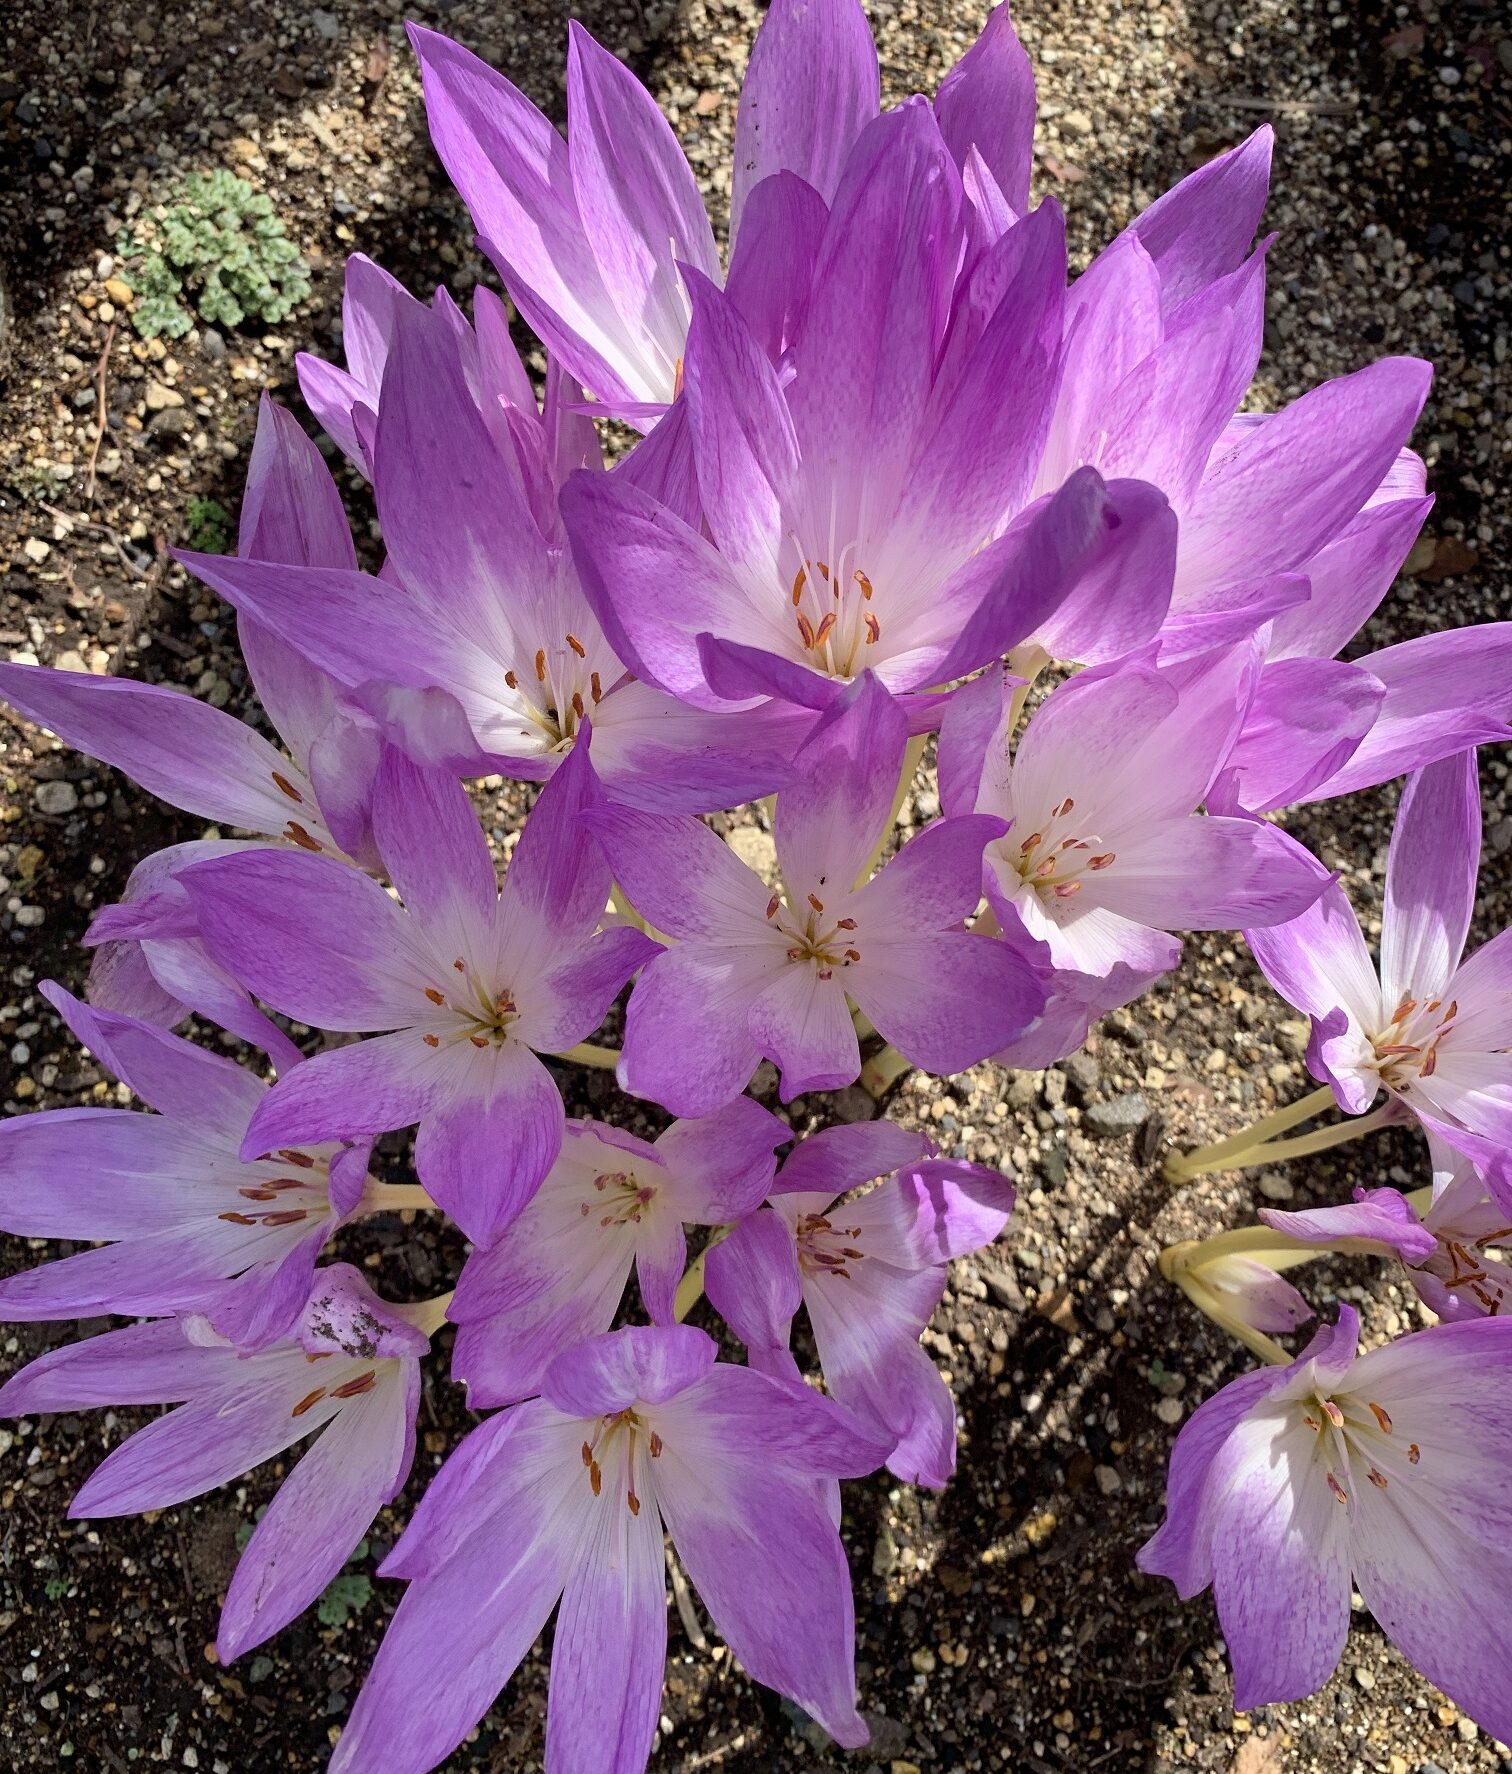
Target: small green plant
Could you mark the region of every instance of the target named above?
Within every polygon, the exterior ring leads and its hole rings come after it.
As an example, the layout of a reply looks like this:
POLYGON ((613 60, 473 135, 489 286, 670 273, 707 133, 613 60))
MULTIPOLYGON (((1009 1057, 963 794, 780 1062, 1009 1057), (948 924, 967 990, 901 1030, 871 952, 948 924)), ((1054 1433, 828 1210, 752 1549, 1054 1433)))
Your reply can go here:
POLYGON ((173 204, 159 207, 140 224, 138 235, 123 234, 116 245, 121 256, 141 263, 130 279, 136 299, 130 316, 143 337, 182 337, 194 323, 194 310, 209 323, 233 328, 248 318, 264 323, 280 323, 311 293, 307 267, 273 211, 270 199, 224 168, 187 177, 173 204))
POLYGON ((47 1579, 44 1585, 44 1591, 46 1598, 50 1601, 57 1601, 67 1595, 70 1585, 69 1578, 55 1575, 47 1579))
POLYGON ((185 513, 185 533, 188 547, 196 552, 224 554, 231 550, 233 536, 232 519, 225 507, 216 500, 194 497, 187 502, 185 513))

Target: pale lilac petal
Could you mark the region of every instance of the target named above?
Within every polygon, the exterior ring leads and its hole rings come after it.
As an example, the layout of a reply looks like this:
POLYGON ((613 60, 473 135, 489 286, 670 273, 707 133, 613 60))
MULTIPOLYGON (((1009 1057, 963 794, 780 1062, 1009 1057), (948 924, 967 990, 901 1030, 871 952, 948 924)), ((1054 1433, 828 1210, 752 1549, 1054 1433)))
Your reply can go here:
POLYGON ((192 865, 177 876, 194 900, 204 938, 214 955, 251 991, 291 1017, 314 1026, 358 1031, 387 1029, 410 1022, 426 982, 405 915, 377 883, 350 866, 330 858, 268 850, 192 865))
POLYGON ((118 1405, 142 1405, 183 1401, 230 1371, 237 1358, 228 1349, 199 1347, 187 1341, 181 1321, 166 1319, 93 1336, 49 1351, 13 1374, 0 1390, 0 1415, 42 1414, 118 1405))
POLYGON ((586 839, 585 815, 596 788, 587 744, 575 745, 542 790, 509 859, 500 904, 501 916, 508 922, 525 921, 550 943, 578 943, 596 927, 605 910, 611 885, 610 870, 598 847, 586 839))
POLYGON ((1195 817, 1158 827, 1146 840, 1120 844, 1115 870, 1109 873, 1105 896, 1110 907, 1124 916, 1157 929, 1190 930, 1262 928, 1286 923, 1300 916, 1319 896, 1317 873, 1294 841, 1269 824, 1239 818, 1195 817))
POLYGON ((806 313, 814 269, 828 214, 825 202, 813 186, 791 171, 775 173, 752 187, 735 236, 726 288, 730 302, 741 313, 755 340, 775 363, 799 333, 806 313))
POLYGON ((83 1003, 53 981, 43 981, 39 989, 75 1036, 142 1099, 165 1116, 224 1140, 225 1151, 233 1151, 250 1117, 263 1100, 267 1090, 259 1078, 223 1055, 211 1053, 154 1025, 107 1012, 83 1003))
POLYGON ((828 1127, 800 1141, 782 1166, 776 1193, 813 1193, 829 1200, 866 1182, 887 1175, 934 1155, 935 1148, 927 1136, 883 1120, 828 1127))
POLYGON ((199 817, 257 832, 281 833, 297 810, 303 773, 253 729, 231 716, 178 690, 117 677, 102 677, 45 667, 0 663, 0 699, 74 748, 119 769, 156 797, 199 817), (276 779, 281 774, 297 792, 292 797, 280 789, 276 779))
POLYGON ((1312 592, 1307 602, 1278 617, 1272 625, 1266 654, 1271 661, 1300 656, 1331 657, 1343 648, 1380 604, 1404 563, 1434 501, 1428 497, 1408 497, 1365 507, 1340 536, 1326 544, 1306 565, 1312 592))
POLYGON ((780 1096, 784 1103, 807 1091, 839 1089, 855 1080, 860 1070, 859 1042, 846 1000, 846 981, 839 976, 823 980, 813 963, 797 962, 784 967, 751 1004, 746 1018, 750 1036, 762 1053, 775 1062, 781 1074, 780 1096))
MULTIPOLYGON (((758 645, 750 645, 709 634, 697 636, 698 655, 708 690, 729 706, 755 698, 773 698, 802 709, 825 710, 840 697, 842 682, 771 649, 771 634, 765 634, 758 645)), ((919 675, 916 670, 909 672, 910 682, 919 675)))
POLYGON ((1442 997, 1462 954, 1474 904, 1481 845, 1481 821, 1476 752, 1471 750, 1432 765, 1410 777, 1402 795, 1390 847, 1383 913, 1380 965, 1382 1001, 1393 1008, 1406 998, 1442 997))
POLYGON ((710 1247, 705 1258, 705 1290, 710 1303, 747 1348, 752 1366, 767 1366, 774 1355, 787 1353, 792 1320, 802 1302, 801 1280, 792 1230, 779 1215, 763 1209, 738 1223, 726 1238, 710 1247))
POLYGON ((354 376, 341 368, 307 352, 296 352, 295 367, 301 392, 307 406, 350 463, 366 476, 371 468, 357 430, 357 411, 364 406, 369 393, 354 376))
POLYGON ((637 929, 617 926, 580 941, 574 954, 543 976, 536 989, 544 1002, 523 1007, 516 1033, 521 1040, 543 1052, 563 1052, 585 1039, 598 1027, 629 977, 662 951, 661 945, 637 929))
POLYGON ((661 1523, 654 1503, 632 1514, 623 1497, 607 1488, 597 1504, 564 1589, 554 1634, 546 1730, 546 1752, 555 1774, 643 1774, 660 1717, 667 1639, 667 1599, 661 1523))
POLYGON ((707 812, 727 808, 774 793, 792 776, 791 753, 812 718, 806 711, 787 711, 775 705, 743 712, 705 712, 628 677, 608 694, 595 711, 592 748, 594 764, 606 794, 610 799, 653 812, 707 812))
MULTIPOLYGON (((239 521, 238 552, 247 557, 296 564, 354 569, 358 562, 340 495, 322 454, 291 413, 262 394, 239 521)), ((288 737, 278 713, 258 684, 259 693, 280 731, 288 737)))
POLYGON ((1240 806, 1251 812, 1269 811, 1299 802, 1343 768, 1377 720, 1385 697, 1385 686, 1360 667, 1328 658, 1293 657, 1265 665, 1242 730, 1224 765, 1240 806))
POLYGON ((1245 930, 1245 938, 1271 985, 1292 1005, 1311 1017, 1323 1017, 1336 1007, 1343 1007, 1354 1024, 1362 1029, 1373 1027, 1382 1012, 1381 995, 1375 969, 1355 915, 1341 886, 1314 860, 1315 877, 1323 890, 1306 911, 1288 922, 1265 929, 1245 930))
POLYGON ((795 173, 827 201, 833 197, 851 145, 879 111, 879 77, 876 52, 867 19, 857 0, 823 0, 817 5, 800 0, 774 0, 756 35, 742 87, 735 135, 730 235, 738 244, 747 203, 764 180, 781 172, 795 173))
POLYGON ((403 1370, 382 1376, 370 1391, 347 1402, 283 1482, 242 1553, 222 1611, 216 1639, 218 1658, 223 1665, 272 1636, 318 1598, 342 1567, 381 1506, 397 1493, 407 1474, 413 1453, 413 1427, 420 1394, 419 1367, 408 1363, 403 1370))
POLYGON ((492 916, 499 896, 494 867, 482 827, 464 788, 453 776, 422 769, 391 747, 386 749, 375 785, 373 805, 374 836, 387 873, 410 915, 424 926, 482 924, 492 916))
MULTIPOLYGON (((727 938, 735 943, 768 945, 766 910, 771 890, 737 858, 731 848, 699 820, 683 816, 646 812, 616 805, 594 806, 588 821, 617 882, 634 908, 656 928, 682 940, 727 938)), ((770 943, 774 955, 780 957, 780 946, 770 943)))
POLYGON ((913 1064, 940 1076, 969 1069, 1020 1035, 1042 1011, 1046 996, 1033 971, 1003 943, 964 931, 868 942, 861 962, 846 969, 845 988, 877 1030, 913 1064))
POLYGON ((717 1360, 718 1348, 707 1334, 688 1325, 669 1327, 632 1326, 601 1336, 564 1353, 550 1365, 542 1390, 543 1398, 571 1417, 587 1418, 615 1413, 638 1401, 651 1405, 663 1404, 708 1375, 717 1360))
POLYGON ((1169 313, 1216 278, 1233 270, 1247 254, 1266 201, 1273 139, 1272 127, 1264 124, 1240 145, 1203 166, 1161 196, 1130 225, 1160 272, 1162 306, 1169 313))
POLYGON ((775 1170, 774 1148, 794 1137, 786 1123, 751 1098, 742 1097, 708 1116, 674 1122, 656 1141, 655 1154, 667 1168, 666 1196, 681 1221, 717 1226, 754 1211, 770 1188, 775 1170))
POLYGON ((425 1189, 475 1243, 485 1247, 507 1227, 535 1193, 561 1149, 565 1116, 559 1089, 542 1063, 527 1049, 512 1041, 475 1055, 455 1070, 447 1091, 432 1098, 422 1114, 415 1150, 416 1170, 425 1189))
POLYGON ((689 941, 677 943, 647 964, 629 1001, 620 1067, 620 1083, 631 1093, 653 1099, 675 1115, 692 1117, 710 1114, 743 1092, 763 1055, 749 1024, 751 1008, 784 964, 780 945, 722 944, 689 941))
POLYGON ((1332 1244, 1344 1238, 1367 1240, 1399 1255, 1405 1263, 1417 1264, 1432 1256, 1438 1245, 1435 1235, 1424 1227, 1406 1199, 1395 1189, 1356 1190, 1354 1201, 1332 1207, 1298 1211, 1259 1209, 1259 1218, 1275 1230, 1300 1241, 1332 1244))
POLYGON ((980 36, 942 81, 934 103, 941 131, 958 164, 964 166, 968 148, 976 148, 1008 203, 1021 214, 1028 206, 1036 103, 1034 77, 1029 59, 1013 28, 1007 3, 994 6, 980 36))
POLYGON ((908 929, 935 930, 957 926, 976 911, 981 895, 983 857, 987 846, 1008 831, 1005 821, 987 814, 963 814, 934 821, 908 842, 855 897, 854 908, 862 929, 895 933, 908 929))
POLYGON ((352 1043, 320 1054, 293 1069, 269 1092, 247 1129, 242 1149, 249 1159, 288 1146, 367 1136, 415 1124, 435 1099, 439 1085, 418 1032, 406 1031, 352 1043))
POLYGON ((843 1208, 848 1222, 861 1226, 867 1256, 901 1268, 918 1268, 950 1262, 991 1244, 1005 1229, 1015 1201, 1014 1187, 997 1171, 962 1161, 930 1158, 913 1165, 843 1208))
POLYGON ((675 1208, 669 1201, 665 1212, 653 1214, 650 1224, 642 1228, 637 1246, 636 1259, 637 1282, 646 1314, 657 1326, 671 1326, 676 1320, 676 1294, 687 1267, 687 1241, 683 1227, 673 1216, 675 1208))

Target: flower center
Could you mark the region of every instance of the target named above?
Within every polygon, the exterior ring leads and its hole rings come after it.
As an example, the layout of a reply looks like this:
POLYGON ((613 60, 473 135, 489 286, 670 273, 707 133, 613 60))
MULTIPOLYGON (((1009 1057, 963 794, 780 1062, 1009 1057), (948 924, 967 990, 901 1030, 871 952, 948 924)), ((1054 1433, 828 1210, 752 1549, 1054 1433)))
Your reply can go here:
POLYGON ((881 639, 881 621, 872 606, 874 591, 871 579, 856 562, 857 544, 847 543, 827 559, 811 553, 793 536, 800 562, 790 585, 793 616, 802 662, 832 678, 851 679, 869 662, 864 654, 881 639))
MULTIPOLYGON (((600 1197, 598 1225, 602 1228, 640 1224, 657 1193, 656 1186, 642 1184, 634 1172, 611 1172, 595 1176, 592 1186, 600 1197)), ((588 1218, 594 1211, 594 1203, 585 1201, 580 1204, 580 1214, 588 1218)))
POLYGON ((1012 832, 1002 842, 1002 849, 1009 864, 1026 884, 1034 888, 1044 904, 1072 899, 1082 891, 1084 872, 1100 872, 1116 861, 1116 852, 1105 848, 1095 833, 1081 834, 1070 822, 1075 810, 1075 801, 1067 796, 1035 830, 1018 840, 1012 832))
POLYGON ((855 1243, 861 1236, 861 1228, 854 1226, 836 1226, 826 1215, 808 1214, 801 1217, 795 1229, 800 1270, 804 1275, 822 1275, 842 1279, 851 1279, 850 1265, 865 1259, 866 1253, 855 1243))
MULTIPOLYGON (((462 983, 449 994, 436 987, 425 987, 425 997, 434 1005, 451 1013, 457 1021, 447 1032, 448 1041, 466 1039, 474 1048, 484 1049, 492 1045, 501 1045, 509 1036, 509 1030, 520 1014, 509 988, 497 989, 485 984, 460 956, 452 964, 462 983)), ((431 1030, 422 1034, 423 1043, 434 1049, 441 1045, 443 1036, 431 1030)))
POLYGON ((660 1458, 664 1448, 661 1438, 632 1407, 599 1419, 590 1437, 582 1443, 581 1458, 595 1499, 602 1494, 606 1470, 624 1491, 630 1514, 639 1516, 643 1500, 636 1487, 638 1467, 649 1471, 640 1452, 642 1442, 651 1461, 660 1458))
POLYGON ((1439 1233, 1437 1250, 1421 1263, 1410 1266, 1435 1277, 1448 1291, 1467 1290, 1488 1316, 1498 1316, 1512 1298, 1512 1270, 1488 1252, 1487 1248, 1512 1236, 1512 1227, 1504 1226, 1476 1239, 1439 1233))
POLYGON ((821 980, 830 980, 836 967, 845 968, 863 958, 856 944, 857 922, 851 917, 836 918, 826 915, 824 902, 810 892, 801 914, 785 904, 780 894, 773 893, 768 903, 765 916, 787 941, 786 957, 791 962, 809 962, 814 965, 821 980))
POLYGON ((1327 1485, 1337 1502, 1349 1507, 1356 1469, 1363 1469, 1363 1478, 1378 1490, 1386 1491, 1392 1482, 1404 1482, 1422 1458, 1419 1443, 1405 1440, 1396 1432, 1390 1414, 1376 1401, 1363 1401, 1352 1395, 1335 1398, 1317 1394, 1299 1404, 1304 1424, 1316 1434, 1315 1457, 1324 1463, 1327 1485))
POLYGON ((1387 1088, 1402 1094, 1409 1093, 1414 1083, 1432 1076, 1436 1068, 1439 1044, 1448 1033, 1459 1011, 1458 1000, 1452 1000, 1446 1005, 1438 997, 1421 1004, 1409 995, 1402 999, 1385 1031, 1373 1041, 1381 1081, 1387 1088))
POLYGON ((523 719, 538 729, 547 751, 568 751, 583 721, 602 699, 604 692, 600 671, 588 668, 588 649, 575 634, 568 631, 563 644, 537 648, 525 669, 505 671, 505 682, 523 719))
POLYGON ((223 1211, 216 1218, 231 1224, 247 1227, 277 1228, 300 1224, 313 1216, 323 1218, 330 1212, 328 1161, 291 1147, 274 1153, 274 1161, 264 1161, 261 1166, 247 1166, 248 1171, 263 1170, 270 1173, 237 1188, 236 1194, 248 1204, 245 1208, 223 1211), (276 1174, 285 1168, 296 1174, 276 1174))

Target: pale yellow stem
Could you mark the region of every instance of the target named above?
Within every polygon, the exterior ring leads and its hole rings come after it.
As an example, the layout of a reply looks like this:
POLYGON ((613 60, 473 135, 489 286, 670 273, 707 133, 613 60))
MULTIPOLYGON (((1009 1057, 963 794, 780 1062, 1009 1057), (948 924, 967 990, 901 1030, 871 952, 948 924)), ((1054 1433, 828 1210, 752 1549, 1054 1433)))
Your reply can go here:
POLYGON ((425 1301, 415 1303, 401 1308, 402 1314, 418 1329, 427 1336, 433 1336, 446 1320, 447 1309, 454 1295, 454 1289, 425 1301))
POLYGON ((882 1097, 890 1087, 913 1068, 913 1064, 889 1044, 863 1064, 860 1076, 861 1086, 876 1099, 882 1097))
POLYGON ((919 735, 908 739, 889 816, 865 865, 859 873, 855 884, 858 888, 870 879, 895 826, 904 801, 910 789, 926 744, 927 735, 919 735))
POLYGON ((611 1070, 616 1069, 620 1056, 620 1049, 584 1042, 551 1057, 568 1062, 611 1070))
POLYGON ((1276 1110, 1237 1133, 1209 1145, 1172 1156, 1166 1163, 1165 1173, 1169 1181, 1182 1181, 1201 1174, 1218 1162, 1243 1152, 1321 1113, 1335 1102, 1333 1091, 1325 1085, 1293 1103, 1276 1110))
POLYGON ((364 1212, 369 1213, 410 1209, 419 1210, 437 1209, 437 1205, 424 1188, 416 1184, 399 1185, 377 1185, 369 1190, 364 1203, 364 1212))
POLYGON ((1221 1160, 1203 1165, 1201 1172, 1187 1171, 1185 1175, 1208 1174, 1282 1162, 1320 1152, 1354 1140, 1387 1124, 1393 1107, 1388 1104, 1370 1114, 1354 1118, 1293 1139, 1257 1144, 1221 1160))
POLYGON ((709 1251, 725 1239, 733 1228, 733 1222, 714 1227, 705 1246, 689 1265, 680 1281, 674 1297, 674 1321, 681 1324, 703 1295, 706 1261, 709 1251))

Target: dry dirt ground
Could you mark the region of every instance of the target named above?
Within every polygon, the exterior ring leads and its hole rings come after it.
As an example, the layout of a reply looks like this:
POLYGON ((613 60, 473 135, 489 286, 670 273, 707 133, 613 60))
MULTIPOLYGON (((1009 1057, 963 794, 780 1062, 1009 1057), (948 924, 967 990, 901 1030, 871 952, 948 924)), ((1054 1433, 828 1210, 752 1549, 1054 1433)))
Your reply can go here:
MULTIPOLYGON (((874 1481, 848 1489, 845 1531, 856 1580, 860 1684, 874 1745, 850 1757, 675 1622, 656 1770, 772 1774, 1222 1770, 1229 1774, 1482 1774, 1512 1761, 1414 1674, 1361 1614, 1336 1679, 1311 1700, 1237 1717, 1213 1611, 1133 1572, 1131 1553, 1160 1517, 1166 1453, 1183 1416, 1246 1361, 1155 1273, 1162 1244, 1253 1217, 1254 1175, 1170 1188, 1159 1173, 1166 1144, 1216 1137, 1306 1089, 1300 1034, 1234 940, 1193 939, 1182 971, 1048 1074, 905 1081, 884 1112, 1018 1176, 1022 1207, 1001 1249, 958 1267, 928 1342, 956 1392, 963 1427, 959 1478, 938 1498, 874 1481)), ((294 349, 335 350, 341 256, 360 247, 419 288, 443 279, 460 295, 483 273, 461 211, 429 149, 396 0, 332 0, 315 11, 279 0, 189 1, 167 14, 113 0, 12 0, 0 25, 0 264, 12 314, 0 365, 0 655, 177 683, 254 719, 226 610, 165 562, 195 496, 235 512, 260 387, 295 402, 294 349), (201 330, 166 349, 142 343, 107 287, 118 232, 194 170, 228 165, 266 191, 316 273, 313 298, 275 332, 201 330)), ((1509 260, 1504 207, 1512 117, 1512 43, 1492 4, 1373 0, 1023 0, 1019 26, 1038 64, 1042 102, 1038 189, 1066 206, 1079 262, 1174 178, 1268 119, 1278 130, 1268 346, 1256 399, 1270 406, 1385 351, 1419 352, 1437 364, 1436 389, 1418 435, 1439 501, 1402 582, 1362 645, 1511 613, 1507 521, 1509 260)), ((134 1419, 123 1413, 14 1422, 0 1430, 0 1756, 12 1770, 183 1768, 254 1774, 320 1769, 395 1600, 385 1582, 339 1626, 306 1617, 260 1653, 219 1669, 208 1647, 241 1530, 274 1489, 275 1469, 150 1521, 65 1522, 66 1498, 134 1419)), ((42 977, 82 982, 78 935, 141 853, 199 828, 0 712, 0 1096, 10 1112, 109 1099, 111 1090, 34 991, 42 977)), ((749 0, 593 4, 583 20, 648 79, 721 207, 739 79, 757 14, 749 0)), ((565 13, 552 1, 428 0, 415 13, 472 44, 560 116, 565 13)), ((977 11, 940 0, 876 0, 888 94, 932 85, 978 28, 977 11)), ((1365 905, 1377 907, 1395 792, 1389 788, 1293 821, 1365 905)), ((538 1650, 449 1768, 507 1774, 539 1767, 547 1662, 538 1650)), ((1421 1147, 1398 1133, 1265 1179, 1268 1198, 1327 1202, 1358 1180, 1424 1181, 1421 1147)), ((414 1298, 445 1286, 462 1253, 454 1237, 397 1225, 349 1241, 385 1292, 414 1298)), ((413 1481, 369 1537, 368 1573, 469 1416, 438 1362, 429 1376, 413 1481)), ((1484 756, 1487 837, 1476 941, 1509 920, 1506 757, 1484 756)), ((1378 1331, 1411 1323, 1416 1310, 1390 1275, 1361 1265, 1308 1275, 1315 1303, 1357 1298, 1378 1331)), ((69 1327, 22 1327, 0 1338, 0 1370, 71 1334, 69 1327)), ((802 1128, 865 1111, 845 1092, 792 1105, 802 1128)), ((576 1112, 610 1112, 612 1082, 574 1074, 563 1081, 576 1112)), ((15 1269, 43 1253, 12 1240, 0 1260, 15 1269)), ((500 828, 521 812, 507 788, 497 795, 500 828)), ((908 816, 934 812, 924 786, 908 816)))

